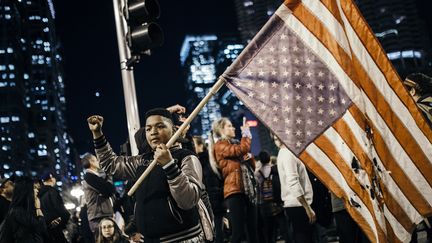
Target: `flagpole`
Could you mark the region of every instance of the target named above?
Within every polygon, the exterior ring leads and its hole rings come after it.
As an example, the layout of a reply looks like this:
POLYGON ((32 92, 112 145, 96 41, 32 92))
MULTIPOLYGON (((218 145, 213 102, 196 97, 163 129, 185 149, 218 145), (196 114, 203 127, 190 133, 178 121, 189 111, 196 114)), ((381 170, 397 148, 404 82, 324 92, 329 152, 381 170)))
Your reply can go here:
MULTIPOLYGON (((211 97, 215 95, 223 85, 225 83, 225 79, 221 77, 219 77, 218 81, 215 83, 208 93, 187 118, 180 127, 170 139, 167 143, 166 145, 168 148, 172 146, 177 140, 178 138, 184 130, 198 114, 206 104, 207 104, 211 97)), ((143 181, 153 169, 157 163, 154 159, 148 167, 144 172, 138 179, 129 191, 127 195, 132 196, 143 181)))

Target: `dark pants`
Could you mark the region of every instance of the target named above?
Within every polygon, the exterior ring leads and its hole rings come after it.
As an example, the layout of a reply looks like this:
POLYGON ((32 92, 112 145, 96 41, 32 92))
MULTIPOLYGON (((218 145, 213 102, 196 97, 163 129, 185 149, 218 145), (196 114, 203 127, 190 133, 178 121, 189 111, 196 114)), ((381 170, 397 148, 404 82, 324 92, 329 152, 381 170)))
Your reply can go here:
POLYGON ((298 243, 312 243, 313 241, 313 228, 311 224, 309 223, 309 219, 304 208, 302 207, 287 207, 289 208, 285 208, 285 212, 287 216, 287 217, 291 219, 291 221, 293 232, 293 237, 295 242, 298 243))
POLYGON ((336 222, 336 226, 339 237, 339 242, 342 243, 364 243, 369 242, 367 238, 355 221, 354 221, 346 210, 341 210, 343 211, 336 212, 334 213, 334 217, 336 222))
POLYGON ((232 231, 231 239, 230 243, 240 243, 246 230, 246 237, 248 243, 257 243, 257 210, 256 206, 250 203, 246 198, 244 194, 234 194, 236 195, 229 196, 226 200, 229 211, 229 218, 230 224, 232 231))
POLYGON ((224 241, 223 224, 223 218, 224 214, 223 212, 221 213, 215 213, 214 215, 215 233, 215 238, 214 242, 217 243, 223 243, 224 241))
POLYGON ((258 223, 257 221, 258 229, 258 236, 259 242, 266 243, 272 243, 276 242, 276 222, 275 217, 270 213, 272 212, 267 212, 266 208, 267 207, 262 205, 258 205, 258 223))

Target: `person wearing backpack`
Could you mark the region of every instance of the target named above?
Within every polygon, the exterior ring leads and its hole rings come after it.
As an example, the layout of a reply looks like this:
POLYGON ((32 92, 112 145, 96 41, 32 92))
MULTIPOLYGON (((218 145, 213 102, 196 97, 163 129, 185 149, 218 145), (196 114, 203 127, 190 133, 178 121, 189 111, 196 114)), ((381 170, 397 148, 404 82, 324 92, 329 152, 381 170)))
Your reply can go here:
POLYGON ((266 151, 261 151, 258 156, 259 159, 262 165, 255 173, 255 177, 258 184, 258 227, 263 229, 258 231, 259 242, 270 243, 276 242, 276 220, 275 216, 282 211, 281 208, 276 207, 275 203, 273 199, 273 183, 272 166, 270 162, 270 154, 266 151))

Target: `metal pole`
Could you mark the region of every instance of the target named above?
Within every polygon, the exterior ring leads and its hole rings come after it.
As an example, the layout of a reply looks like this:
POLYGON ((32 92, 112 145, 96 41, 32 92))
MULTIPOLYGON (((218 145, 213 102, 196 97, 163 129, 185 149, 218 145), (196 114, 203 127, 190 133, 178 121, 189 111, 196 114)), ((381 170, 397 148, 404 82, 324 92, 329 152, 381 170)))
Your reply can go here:
MULTIPOLYGON (((177 140, 180 135, 183 131, 191 122, 208 102, 212 96, 216 94, 223 85, 225 81, 223 78, 219 78, 219 80, 214 84, 212 88, 206 96, 201 101, 176 132, 170 139, 167 143, 166 145, 167 147, 171 147, 177 140)), ((145 178, 152 170, 157 163, 154 159, 144 172, 138 179, 128 193, 129 196, 132 196, 145 178)))
POLYGON ((128 68, 126 64, 127 60, 131 58, 131 54, 126 42, 127 25, 123 16, 123 12, 121 11, 125 5, 123 0, 113 0, 115 22, 116 24, 117 42, 118 42, 120 62, 122 79, 126 111, 128 129, 129 135, 129 141, 132 155, 137 155, 138 151, 134 137, 134 134, 140 129, 140 124, 137 101, 135 87, 135 83, 133 71, 132 67, 128 68))

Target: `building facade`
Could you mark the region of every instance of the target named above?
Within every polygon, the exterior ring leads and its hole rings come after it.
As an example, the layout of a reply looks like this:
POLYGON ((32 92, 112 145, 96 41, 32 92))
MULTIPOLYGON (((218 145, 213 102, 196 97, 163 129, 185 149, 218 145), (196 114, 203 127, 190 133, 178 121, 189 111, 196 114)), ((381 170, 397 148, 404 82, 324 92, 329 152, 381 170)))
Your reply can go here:
POLYGON ((430 30, 426 27, 426 23, 419 16, 419 9, 416 0, 356 0, 357 5, 374 32, 399 74, 403 77, 412 72, 420 72, 431 73, 432 65, 432 45, 428 35, 430 30))
POLYGON ((65 111, 66 105, 61 55, 58 41, 56 37, 54 24, 55 14, 51 0, 5 0, 0 3, 0 60, 0 149, 0 175, 6 177, 15 173, 36 176, 48 170, 55 172, 62 181, 68 181, 76 175, 75 165, 72 154, 71 139, 66 130, 65 111))

